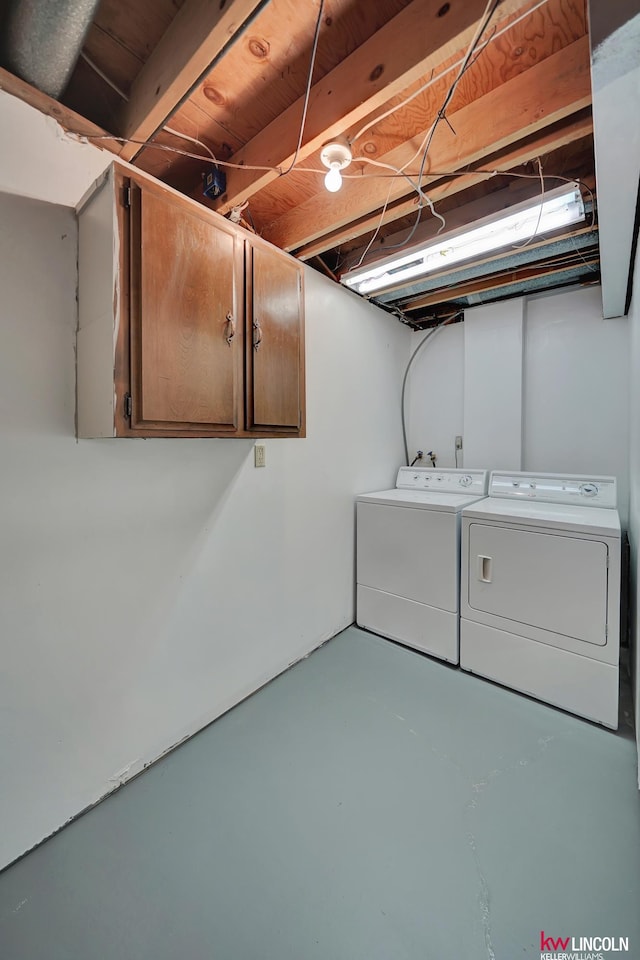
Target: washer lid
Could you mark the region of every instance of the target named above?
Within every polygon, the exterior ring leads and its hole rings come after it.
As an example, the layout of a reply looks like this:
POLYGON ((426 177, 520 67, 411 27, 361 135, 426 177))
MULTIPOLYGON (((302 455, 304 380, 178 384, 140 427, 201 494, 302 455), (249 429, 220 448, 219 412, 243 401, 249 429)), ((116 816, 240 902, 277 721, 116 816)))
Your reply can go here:
POLYGON ((464 516, 482 520, 507 523, 516 526, 529 526, 553 528, 587 533, 601 536, 620 537, 620 523, 617 510, 603 507, 587 507, 579 505, 515 500, 490 497, 464 509, 464 516))
POLYGON ((468 493, 460 494, 394 488, 389 490, 359 495, 356 501, 404 507, 419 508, 436 511, 455 513, 460 512, 464 507, 481 499, 482 495, 468 493))

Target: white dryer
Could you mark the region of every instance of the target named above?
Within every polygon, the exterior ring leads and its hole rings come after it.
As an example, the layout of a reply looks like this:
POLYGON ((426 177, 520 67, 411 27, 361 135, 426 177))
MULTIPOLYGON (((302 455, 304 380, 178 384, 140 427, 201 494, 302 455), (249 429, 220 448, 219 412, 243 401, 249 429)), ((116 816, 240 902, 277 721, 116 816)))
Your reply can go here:
POLYGON ((488 498, 463 510, 460 663, 462 668, 614 729, 618 723, 620 564, 620 525, 616 504, 616 478, 492 472, 488 498))
POLYGON ((487 471, 414 467, 400 467, 395 489, 360 495, 357 500, 357 624, 366 629, 453 663, 459 663, 459 611, 460 517, 462 508, 487 495, 487 471))

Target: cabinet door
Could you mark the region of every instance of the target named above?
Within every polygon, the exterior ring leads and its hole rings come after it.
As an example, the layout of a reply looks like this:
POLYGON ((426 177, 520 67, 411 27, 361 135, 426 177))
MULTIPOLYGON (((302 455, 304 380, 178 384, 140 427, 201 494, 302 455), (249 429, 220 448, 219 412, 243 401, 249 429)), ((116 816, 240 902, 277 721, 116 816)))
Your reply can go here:
POLYGON ((247 296, 249 307, 247 316, 247 429, 299 434, 304 431, 304 337, 302 289, 302 266, 293 259, 264 247, 256 245, 248 248, 250 267, 248 275, 247 296))
POLYGON ((242 407, 242 322, 238 322, 241 258, 236 248, 239 242, 233 230, 215 224, 181 201, 154 189, 132 184, 130 246, 131 358, 132 401, 131 426, 151 434, 180 431, 233 433, 239 429, 242 407))

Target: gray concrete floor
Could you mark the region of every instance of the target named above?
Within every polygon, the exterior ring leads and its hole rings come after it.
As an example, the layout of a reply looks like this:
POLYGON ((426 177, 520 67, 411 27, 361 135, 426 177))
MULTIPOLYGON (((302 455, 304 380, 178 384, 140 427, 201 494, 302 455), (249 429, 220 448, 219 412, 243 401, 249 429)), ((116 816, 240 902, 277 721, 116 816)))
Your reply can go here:
POLYGON ((540 936, 629 936, 629 958, 640 958, 640 803, 635 781, 634 744, 628 728, 617 735, 360 631, 352 627, 218 721, 0 876, 0 957, 4 960, 363 960, 507 960, 540 957, 540 936))

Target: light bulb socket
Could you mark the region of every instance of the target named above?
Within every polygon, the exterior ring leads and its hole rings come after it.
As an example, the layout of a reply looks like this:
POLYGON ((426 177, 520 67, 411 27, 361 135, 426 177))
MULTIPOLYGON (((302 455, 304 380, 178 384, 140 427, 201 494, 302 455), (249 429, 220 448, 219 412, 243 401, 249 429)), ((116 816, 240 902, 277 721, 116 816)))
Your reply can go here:
POLYGON ((320 158, 323 164, 331 170, 334 169, 341 170, 347 167, 352 161, 352 154, 348 142, 343 138, 339 138, 329 142, 323 146, 320 154, 320 158))

